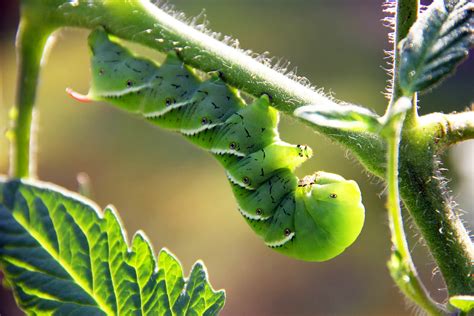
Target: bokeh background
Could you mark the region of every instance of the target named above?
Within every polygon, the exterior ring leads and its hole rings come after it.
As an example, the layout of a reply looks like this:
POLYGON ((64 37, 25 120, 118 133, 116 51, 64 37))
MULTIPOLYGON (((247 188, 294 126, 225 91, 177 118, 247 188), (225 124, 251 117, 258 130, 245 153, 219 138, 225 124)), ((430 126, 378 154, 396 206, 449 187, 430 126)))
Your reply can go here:
MULTIPOLYGON (((222 168, 208 154, 188 143, 180 136, 155 127, 104 104, 81 104, 69 98, 64 91, 67 86, 84 93, 88 90, 89 66, 85 30, 69 29, 60 32, 42 74, 38 97, 40 115, 38 156, 40 178, 76 190, 76 174, 86 172, 92 180, 94 198, 102 207, 112 203, 118 209, 130 236, 138 229, 145 230, 157 250, 165 246, 179 257, 187 273, 196 259, 203 259, 208 269, 213 287, 227 289, 227 302, 222 315, 403 315, 412 312, 389 277, 386 265, 390 250, 389 233, 383 199, 384 185, 369 175, 347 152, 289 117, 283 117, 281 124, 282 138, 290 142, 307 143, 314 149, 315 157, 298 170, 299 176, 321 170, 338 173, 359 182, 363 194, 367 217, 365 226, 359 239, 342 255, 328 262, 312 263, 295 261, 269 250, 247 226, 238 213, 222 168)), ((382 26, 382 1, 324 0, 305 1, 264 0, 205 0, 195 1, 173 0, 174 7, 190 16, 197 16, 204 8, 212 29, 238 39, 242 47, 260 53, 268 51, 274 56, 285 58, 313 83, 339 99, 366 106, 382 114, 387 102, 382 93, 386 85, 384 50, 390 48, 387 38, 388 29, 382 26)), ((17 1, 2 1, 1 5, 0 80, 0 173, 8 173, 8 146, 4 133, 7 127, 7 112, 14 103, 16 67, 14 48, 14 36, 18 13, 17 1)), ((474 57, 441 87, 421 98, 421 112, 464 110, 474 100, 473 87, 474 57)), ((468 142, 455 148, 445 160, 452 187, 465 213, 463 218, 472 228, 473 216, 473 142, 468 142)), ((413 236, 410 241, 418 268, 431 293, 439 300, 446 299, 442 281, 414 230, 410 228, 413 236)), ((1 289, 0 294, 0 315, 20 315, 8 291, 1 289)), ((160 59, 160 54, 146 50, 147 55, 160 59)))

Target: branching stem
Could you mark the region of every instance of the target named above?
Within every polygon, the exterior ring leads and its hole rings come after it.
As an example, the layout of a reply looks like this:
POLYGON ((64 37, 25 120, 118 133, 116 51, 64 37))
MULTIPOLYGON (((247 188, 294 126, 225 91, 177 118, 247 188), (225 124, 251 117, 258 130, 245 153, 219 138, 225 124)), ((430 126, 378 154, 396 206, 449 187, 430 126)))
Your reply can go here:
MULTIPOLYGON (((28 175, 28 156, 30 141, 30 125, 41 56, 48 36, 53 29, 64 27, 78 27, 92 29, 102 26, 112 34, 124 39, 140 43, 163 52, 176 49, 187 64, 204 71, 221 71, 228 83, 255 96, 265 93, 271 95, 273 104, 278 110, 291 114, 297 106, 311 104, 323 107, 331 107, 335 102, 319 93, 294 81, 254 60, 242 52, 192 28, 167 14, 147 1, 110 1, 22 0, 22 17, 37 17, 42 20, 28 32, 28 20, 22 19, 24 30, 19 33, 20 55, 19 95, 14 144, 16 151, 12 159, 16 164, 12 171, 13 176, 23 177, 28 175)), ((437 172, 438 165, 432 156, 436 155, 433 137, 419 124, 416 112, 416 99, 413 97, 412 108, 408 112, 401 134, 399 169, 399 186, 402 199, 422 234, 445 279, 450 294, 473 294, 473 281, 469 273, 474 254, 467 232, 452 209, 452 205, 444 193, 437 172)), ((354 133, 311 125, 314 129, 348 148, 370 172, 385 179, 387 146, 383 138, 369 133, 354 133)), ((398 0, 396 44, 406 36, 410 27, 416 19, 418 10, 418 0, 398 0)), ((398 51, 395 51, 394 86, 391 107, 401 95, 397 78, 398 51)), ((472 126, 467 124, 466 132, 456 131, 459 135, 472 135, 472 126)))
POLYGON ((32 133, 32 127, 34 120, 34 107, 36 96, 36 92, 41 64, 47 41, 53 29, 46 27, 44 23, 37 23, 30 19, 28 15, 22 15, 17 35, 17 53, 19 69, 17 87, 16 106, 13 110, 11 115, 13 132, 12 136, 10 174, 13 177, 21 178, 24 177, 34 177, 36 172, 36 166, 33 140, 35 139, 32 133))
POLYGON ((434 113, 420 117, 420 126, 430 134, 435 141, 439 151, 442 151, 451 146, 460 142, 474 139, 474 111, 467 111, 465 112, 448 114, 434 113))

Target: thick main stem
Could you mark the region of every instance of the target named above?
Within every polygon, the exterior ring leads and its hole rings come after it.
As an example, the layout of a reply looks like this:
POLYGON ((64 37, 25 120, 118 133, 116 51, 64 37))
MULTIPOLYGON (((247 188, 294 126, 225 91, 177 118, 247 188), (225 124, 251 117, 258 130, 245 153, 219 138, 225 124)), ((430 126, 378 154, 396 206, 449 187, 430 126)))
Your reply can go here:
MULTIPOLYGON (((109 33, 126 40, 136 42, 163 52, 176 50, 185 63, 206 72, 219 70, 227 83, 255 96, 265 94, 271 95, 272 103, 279 111, 292 115, 295 108, 302 105, 314 104, 321 107, 330 107, 336 103, 324 95, 293 80, 277 71, 266 66, 247 55, 242 51, 231 47, 215 39, 172 17, 146 0, 124 1, 102 1, 74 2, 62 0, 23 0, 24 5, 34 11, 50 24, 58 28, 68 26, 92 29, 102 26, 109 33)), ((384 177, 385 147, 381 138, 369 133, 354 133, 336 129, 313 126, 316 130, 341 143, 352 151, 366 168, 380 177, 384 177)))
POLYGON ((78 1, 77 5, 73 1, 55 0, 25 0, 24 3, 42 13, 49 22, 56 23, 57 27, 70 26, 93 28, 102 26, 110 33, 124 39, 143 44, 161 51, 177 50, 180 56, 186 64, 207 72, 214 71, 220 71, 228 83, 253 95, 267 94, 271 96, 273 104, 277 105, 281 111, 292 113, 295 107, 306 104, 316 104, 322 107, 330 105, 334 102, 321 93, 308 88, 281 73, 266 66, 239 50, 229 46, 222 42, 176 19, 157 7, 149 1, 78 1))
POLYGON ((474 261, 474 247, 465 228, 455 211, 455 204, 450 196, 449 190, 446 186, 446 181, 440 171, 440 163, 437 159, 437 140, 428 132, 422 128, 415 130, 408 130, 403 132, 400 148, 401 152, 400 157, 404 157, 400 162, 400 192, 404 202, 407 206, 430 250, 445 280, 449 295, 474 295, 474 281, 472 277, 472 265, 474 261))

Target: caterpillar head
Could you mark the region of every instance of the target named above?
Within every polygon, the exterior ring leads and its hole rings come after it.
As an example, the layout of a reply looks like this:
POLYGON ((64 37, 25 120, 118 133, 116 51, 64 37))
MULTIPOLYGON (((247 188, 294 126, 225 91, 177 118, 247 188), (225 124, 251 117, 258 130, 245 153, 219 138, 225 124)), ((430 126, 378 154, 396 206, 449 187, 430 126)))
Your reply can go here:
POLYGON ((351 180, 346 180, 340 176, 326 173, 320 173, 314 177, 312 182, 308 185, 298 187, 296 193, 293 228, 288 224, 284 227, 279 224, 278 230, 280 241, 276 250, 280 252, 299 259, 310 261, 323 261, 331 259, 341 253, 354 242, 360 233, 364 222, 365 210, 361 200, 361 194, 357 183, 351 180))

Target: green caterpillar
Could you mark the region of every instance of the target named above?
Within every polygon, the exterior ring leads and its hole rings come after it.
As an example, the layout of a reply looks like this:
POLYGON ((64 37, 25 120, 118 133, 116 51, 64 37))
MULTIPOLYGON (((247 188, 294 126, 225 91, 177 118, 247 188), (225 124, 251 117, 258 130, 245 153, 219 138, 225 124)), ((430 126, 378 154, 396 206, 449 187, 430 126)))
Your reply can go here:
POLYGON ((202 82, 191 68, 185 65, 175 53, 170 53, 161 67, 149 60, 135 56, 125 48, 110 39, 103 30, 95 30, 89 37, 89 43, 92 54, 92 85, 87 97, 71 91, 71 95, 81 101, 97 100, 109 102, 127 111, 141 115, 155 124, 181 133, 192 142, 213 154, 224 167, 242 215, 255 232, 264 239, 266 245, 285 255, 308 261, 323 261, 335 257, 355 241, 362 228, 365 214, 358 185, 338 175, 320 172, 300 180, 294 174, 294 169, 313 155, 308 146, 288 144, 280 140, 277 128, 279 118, 278 113, 270 104, 268 96, 262 96, 249 105, 244 104, 236 89, 226 85, 217 74, 202 82))

